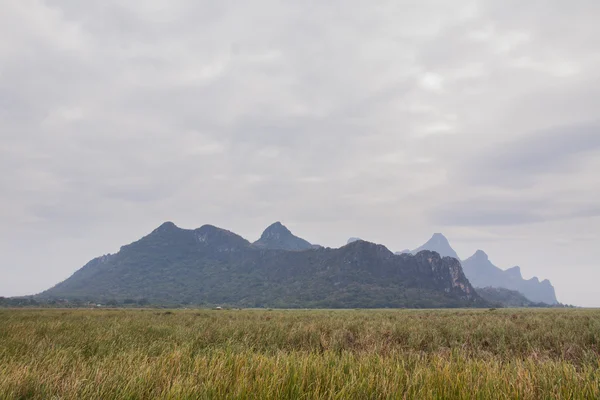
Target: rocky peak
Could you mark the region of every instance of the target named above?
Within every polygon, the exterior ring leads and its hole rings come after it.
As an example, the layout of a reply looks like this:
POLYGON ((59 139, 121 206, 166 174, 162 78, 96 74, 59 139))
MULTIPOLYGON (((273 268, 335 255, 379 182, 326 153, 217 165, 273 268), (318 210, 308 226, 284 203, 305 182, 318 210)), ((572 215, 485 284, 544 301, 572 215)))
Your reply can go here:
POLYGON ((169 221, 162 224, 151 232, 137 241, 120 247, 120 251, 124 251, 132 249, 162 247, 173 249, 176 248, 184 243, 193 243, 193 231, 188 230, 177 227, 174 223, 169 221))
POLYGON ((215 246, 221 248, 228 248, 230 249, 238 247, 244 247, 250 244, 249 242, 240 236, 227 230, 216 227, 212 225, 204 225, 194 231, 197 241, 201 244, 215 246))
POLYGON ((348 239, 347 244, 348 244, 358 241, 363 240, 357 237, 352 237, 348 239))
POLYGON ((432 240, 436 240, 435 241, 448 243, 448 241, 446 237, 441 233, 434 233, 432 237, 432 240))
POLYGON ((489 261, 489 256, 482 250, 477 250, 473 256, 474 259, 485 261, 489 261))
POLYGON ((313 247, 312 244, 305 240, 293 235, 291 231, 280 222, 276 222, 265 229, 260 239, 253 244, 254 246, 267 249, 273 249, 297 251, 310 249, 313 247))
POLYGON ((367 241, 359 240, 350 243, 340 249, 342 250, 347 262, 351 263, 356 262, 376 263, 382 260, 389 260, 393 255, 393 253, 383 245, 373 243, 367 241))
POLYGON ((155 229, 149 234, 144 237, 137 242, 157 241, 163 243, 169 243, 178 241, 182 235, 185 235, 187 231, 184 229, 177 227, 173 222, 167 221, 169 222, 165 222, 155 229))
POLYGON ((175 231, 180 230, 173 222, 169 221, 167 221, 162 224, 151 233, 151 235, 154 234, 161 234, 175 231))
POLYGON ((177 226, 171 221, 167 221, 160 225, 158 229, 164 229, 177 228, 177 226))
POLYGON ((521 270, 519 266, 515 266, 506 270, 506 274, 511 277, 522 279, 522 277, 521 270))
POLYGON ((443 234, 439 233, 435 233, 424 245, 412 251, 412 253, 415 254, 423 250, 427 250, 436 252, 443 257, 447 257, 446 256, 454 258, 459 259, 457 254, 451 246, 448 240, 443 234))
POLYGON ((261 237, 261 239, 279 239, 283 237, 289 236, 293 236, 290 230, 278 221, 272 224, 266 228, 261 237))

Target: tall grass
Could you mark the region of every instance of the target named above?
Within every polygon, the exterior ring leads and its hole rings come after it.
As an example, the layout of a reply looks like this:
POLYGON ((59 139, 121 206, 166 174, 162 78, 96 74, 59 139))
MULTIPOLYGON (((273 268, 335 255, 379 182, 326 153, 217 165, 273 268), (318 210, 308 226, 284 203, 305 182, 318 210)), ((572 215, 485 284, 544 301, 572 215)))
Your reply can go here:
POLYGON ((0 310, 0 398, 72 399, 225 398, 260 399, 437 398, 441 399, 504 398, 536 399, 551 398, 600 398, 600 310, 439 310, 301 311, 231 310, 227 311, 89 310, 0 310))

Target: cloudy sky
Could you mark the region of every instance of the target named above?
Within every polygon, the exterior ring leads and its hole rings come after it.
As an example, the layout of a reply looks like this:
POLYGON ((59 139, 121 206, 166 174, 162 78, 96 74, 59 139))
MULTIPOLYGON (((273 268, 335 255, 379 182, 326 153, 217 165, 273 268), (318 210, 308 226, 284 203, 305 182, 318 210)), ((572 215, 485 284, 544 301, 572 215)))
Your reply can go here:
POLYGON ((499 267, 521 266, 525 277, 549 278, 555 285, 560 302, 600 307, 600 70, 600 3, 596 0, 460 0, 362 1, 352 0, 162 1, 1 0, 0 15, 0 297, 36 293, 67 277, 93 257, 117 251, 169 219, 185 229, 212 223, 255 240, 269 223, 279 220, 310 242, 338 248, 352 235, 384 244, 392 250, 418 247, 435 232, 443 232, 463 259, 482 248, 499 267))

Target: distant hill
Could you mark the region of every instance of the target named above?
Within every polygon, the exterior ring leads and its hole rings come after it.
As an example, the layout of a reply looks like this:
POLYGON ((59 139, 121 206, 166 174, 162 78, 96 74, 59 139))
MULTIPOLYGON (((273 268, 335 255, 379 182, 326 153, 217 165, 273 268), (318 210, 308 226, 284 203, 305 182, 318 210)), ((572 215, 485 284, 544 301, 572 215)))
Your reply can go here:
POLYGON ((412 251, 413 255, 423 250, 435 251, 443 257, 451 257, 460 260, 457 254, 451 246, 448 240, 443 234, 439 233, 435 233, 425 244, 418 248, 412 251))
POLYGON ((499 287, 518 291, 531 301, 535 303, 545 303, 551 305, 558 304, 554 288, 548 280, 539 281, 537 277, 526 280, 522 277, 521 272, 519 267, 514 267, 507 270, 502 270, 490 262, 488 255, 479 249, 474 255, 462 262, 464 271, 472 285, 476 287, 499 287))
POLYGON ((518 291, 495 287, 487 287, 483 288, 475 288, 476 292, 483 298, 489 302, 504 307, 547 307, 550 305, 543 303, 537 303, 533 302, 528 299, 518 291))
MULTIPOLYGON (((486 253, 479 249, 473 256, 462 262, 463 269, 466 276, 474 287, 480 288, 487 287, 503 288, 518 291, 533 303, 545 303, 551 305, 558 304, 555 293, 555 290, 551 283, 547 280, 540 282, 537 277, 527 280, 523 278, 519 267, 515 267, 505 270, 500 269, 491 263, 486 253)), ((444 256, 453 257, 459 260, 459 257, 450 244, 446 237, 440 233, 436 233, 426 244, 411 252, 414 253, 423 250, 435 251, 444 256)))
POLYGON ((357 241, 338 249, 312 248, 300 251, 309 242, 296 238, 280 224, 270 226, 257 243, 252 244, 234 233, 209 225, 193 230, 181 229, 171 223, 165 223, 145 237, 122 248, 117 254, 102 256, 91 261, 65 281, 35 297, 39 299, 78 299, 104 302, 114 300, 143 299, 154 304, 184 304, 229 305, 243 307, 303 307, 338 308, 427 307, 468 307, 489 305, 475 291, 465 277, 459 262, 451 258, 442 258, 436 253, 428 251, 397 256, 383 246, 363 241, 357 241), (282 246, 295 251, 281 250, 282 246))
POLYGON ((253 244, 254 246, 267 249, 275 249, 297 251, 307 250, 316 247, 307 241, 293 235, 290 230, 279 222, 276 222, 268 227, 263 233, 260 239, 253 244))

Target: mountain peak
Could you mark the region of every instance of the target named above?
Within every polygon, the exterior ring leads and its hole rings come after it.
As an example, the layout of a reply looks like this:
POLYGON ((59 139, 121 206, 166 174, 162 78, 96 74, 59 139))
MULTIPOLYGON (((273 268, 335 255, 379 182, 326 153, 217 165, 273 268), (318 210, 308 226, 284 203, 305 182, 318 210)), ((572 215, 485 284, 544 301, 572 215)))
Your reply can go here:
POLYGON ((424 245, 412 251, 413 255, 423 250, 427 250, 437 252, 440 256, 444 257, 448 256, 454 258, 459 259, 458 255, 450 245, 449 241, 447 239, 443 234, 439 233, 435 233, 424 245))
POLYGON ((477 250, 473 256, 474 258, 482 260, 489 260, 489 256, 482 250, 477 250))
POLYGON ((443 234, 439 233, 434 233, 430 239, 429 239, 428 243, 440 245, 448 245, 449 247, 449 242, 448 240, 443 234))
POLYGON ((230 231, 207 224, 199 228, 194 231, 198 242, 211 245, 215 245, 219 247, 228 247, 226 248, 243 247, 249 245, 248 241, 240 236, 230 231))
POLYGON ((266 228, 261 237, 261 239, 267 239, 272 238, 279 237, 283 235, 292 235, 291 231, 281 223, 282 222, 277 221, 266 228))
POLYGON ((173 222, 168 221, 163 223, 149 234, 141 239, 154 238, 163 238, 163 240, 166 238, 172 238, 179 235, 181 233, 186 231, 176 226, 173 222))
POLYGON ((357 241, 361 241, 363 239, 356 237, 353 237, 349 238, 346 244, 349 244, 357 241))
POLYGON ((159 227, 154 230, 154 232, 163 232, 172 230, 177 229, 179 229, 173 222, 169 221, 162 223, 159 227))
POLYGON ((267 227, 261 236, 261 238, 253 244, 254 246, 267 249, 291 250, 295 251, 311 249, 312 245, 307 241, 295 236, 288 228, 278 221, 267 227))

